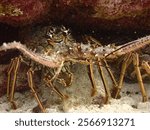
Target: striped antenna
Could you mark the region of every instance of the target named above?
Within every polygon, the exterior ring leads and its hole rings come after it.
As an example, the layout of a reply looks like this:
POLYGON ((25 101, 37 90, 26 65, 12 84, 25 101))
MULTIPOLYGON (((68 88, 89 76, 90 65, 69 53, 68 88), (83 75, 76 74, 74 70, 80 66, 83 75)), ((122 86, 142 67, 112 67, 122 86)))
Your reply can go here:
POLYGON ((150 35, 149 35, 147 36, 146 36, 142 38, 129 42, 123 45, 122 45, 118 48, 112 52, 106 55, 105 58, 109 57, 110 55, 114 54, 119 51, 118 55, 122 55, 130 52, 136 51, 136 50, 141 48, 149 44, 150 44, 150 35))

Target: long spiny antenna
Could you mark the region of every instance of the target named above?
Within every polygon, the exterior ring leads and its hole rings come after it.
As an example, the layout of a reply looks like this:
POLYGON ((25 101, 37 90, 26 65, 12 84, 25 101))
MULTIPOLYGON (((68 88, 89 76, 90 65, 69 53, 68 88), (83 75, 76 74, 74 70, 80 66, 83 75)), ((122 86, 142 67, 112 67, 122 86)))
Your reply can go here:
POLYGON ((39 63, 52 68, 59 67, 61 63, 64 59, 59 55, 55 53, 48 56, 46 56, 42 54, 36 53, 30 50, 24 45, 19 42, 13 41, 15 42, 7 43, 8 44, 4 43, 2 44, 4 45, 0 46, 0 51, 5 51, 11 49, 17 49, 21 52, 26 56, 31 59, 39 63))
POLYGON ((147 36, 136 40, 135 40, 127 43, 121 46, 115 50, 106 55, 105 58, 106 58, 111 55, 114 54, 116 53, 114 52, 121 51, 119 52, 120 54, 118 55, 122 55, 127 53, 130 52, 134 51, 147 45, 148 44, 150 44, 150 35, 147 36))

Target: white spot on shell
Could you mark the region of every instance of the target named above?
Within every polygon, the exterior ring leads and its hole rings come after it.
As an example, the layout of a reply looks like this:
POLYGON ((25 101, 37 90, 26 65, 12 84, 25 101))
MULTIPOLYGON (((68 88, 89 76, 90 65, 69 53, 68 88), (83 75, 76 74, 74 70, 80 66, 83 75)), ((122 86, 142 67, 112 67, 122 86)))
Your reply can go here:
POLYGON ((3 46, 6 47, 8 45, 5 43, 3 43, 3 46))
POLYGON ((61 52, 59 51, 55 52, 58 54, 61 52))
POLYGON ((95 57, 98 57, 98 54, 95 54, 95 57))

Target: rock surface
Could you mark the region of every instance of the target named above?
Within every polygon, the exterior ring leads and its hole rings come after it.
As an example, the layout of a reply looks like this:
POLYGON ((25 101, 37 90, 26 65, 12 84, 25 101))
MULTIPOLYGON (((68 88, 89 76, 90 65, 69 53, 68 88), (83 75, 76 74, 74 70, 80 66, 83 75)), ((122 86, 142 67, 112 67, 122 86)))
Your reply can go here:
POLYGON ((150 0, 135 0, 137 1, 129 0, 74 0, 30 0, 26 1, 22 0, 1 0, 0 5, 0 22, 6 23, 19 26, 20 25, 25 25, 31 23, 35 23, 43 21, 65 24, 66 25, 73 26, 84 29, 86 27, 90 28, 91 29, 108 29, 106 30, 114 29, 112 30, 131 29, 150 30, 150 0))
POLYGON ((22 0, 1 0, 0 3, 0 22, 9 24, 15 26, 24 25, 36 22, 42 21, 44 17, 48 11, 48 6, 50 5, 46 3, 48 2, 44 0, 30 0, 26 1, 22 0))

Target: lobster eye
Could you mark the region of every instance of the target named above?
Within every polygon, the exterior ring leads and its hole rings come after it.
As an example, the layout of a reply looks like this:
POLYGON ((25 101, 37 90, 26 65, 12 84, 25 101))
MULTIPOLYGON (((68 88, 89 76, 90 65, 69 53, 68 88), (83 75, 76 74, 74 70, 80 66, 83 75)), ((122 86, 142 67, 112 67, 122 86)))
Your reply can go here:
POLYGON ((49 38, 53 38, 55 33, 56 33, 56 28, 54 27, 49 27, 48 32, 47 30, 46 36, 49 38))
POLYGON ((56 28, 52 27, 52 29, 51 27, 49 31, 51 32, 49 33, 55 33, 56 32, 56 28))
POLYGON ((53 34, 51 32, 47 32, 46 34, 46 38, 53 38, 53 34))
POLYGON ((65 34, 69 34, 69 29, 65 30, 64 31, 65 34))
POLYGON ((63 26, 62 25, 61 30, 64 35, 69 35, 70 31, 69 29, 65 29, 67 28, 63 26))
POLYGON ((65 29, 66 31, 66 27, 64 26, 62 26, 61 29, 62 33, 65 29))

